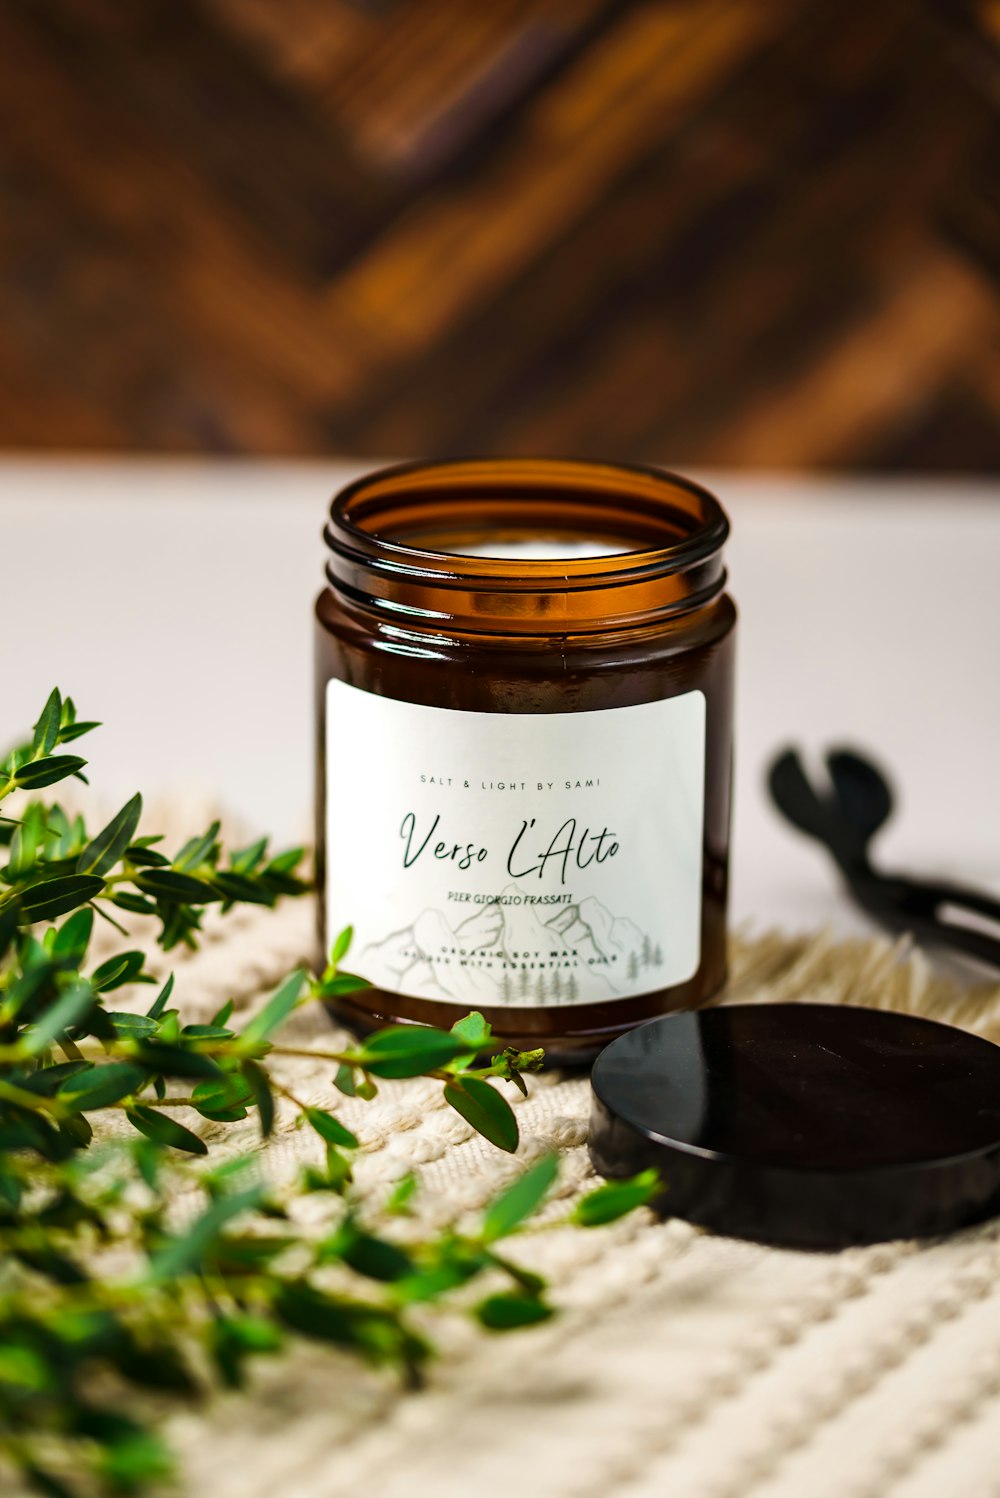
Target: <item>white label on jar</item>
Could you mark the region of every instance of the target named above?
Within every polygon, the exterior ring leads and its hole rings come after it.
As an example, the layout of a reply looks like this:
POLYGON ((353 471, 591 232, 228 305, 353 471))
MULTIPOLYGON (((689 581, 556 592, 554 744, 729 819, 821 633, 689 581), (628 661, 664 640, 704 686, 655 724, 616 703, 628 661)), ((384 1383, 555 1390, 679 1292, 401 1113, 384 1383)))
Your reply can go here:
POLYGON ((691 978, 699 967, 705 758, 705 698, 699 691, 647 704, 605 710, 548 714, 479 713, 406 703, 330 680, 327 689, 327 914, 330 933, 352 923, 355 934, 346 967, 384 990, 469 1007, 536 1007, 606 1002, 669 987, 691 978))

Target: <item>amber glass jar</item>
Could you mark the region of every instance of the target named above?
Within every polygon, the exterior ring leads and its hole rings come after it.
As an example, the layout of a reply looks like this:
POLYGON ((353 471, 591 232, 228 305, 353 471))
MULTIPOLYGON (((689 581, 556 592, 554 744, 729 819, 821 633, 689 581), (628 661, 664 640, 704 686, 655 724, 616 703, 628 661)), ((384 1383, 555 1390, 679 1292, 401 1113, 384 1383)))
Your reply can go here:
POLYGON ((722 554, 729 523, 712 495, 684 479, 650 469, 555 461, 502 460, 404 466, 350 484, 334 501, 326 532, 328 585, 317 602, 318 841, 324 943, 349 922, 356 934, 347 965, 373 985, 340 1001, 339 1016, 361 1030, 393 1021, 449 1026, 470 1009, 482 1010, 504 1042, 545 1046, 552 1059, 585 1061, 614 1036, 654 1015, 706 1002, 725 981, 735 608, 726 593, 722 554))

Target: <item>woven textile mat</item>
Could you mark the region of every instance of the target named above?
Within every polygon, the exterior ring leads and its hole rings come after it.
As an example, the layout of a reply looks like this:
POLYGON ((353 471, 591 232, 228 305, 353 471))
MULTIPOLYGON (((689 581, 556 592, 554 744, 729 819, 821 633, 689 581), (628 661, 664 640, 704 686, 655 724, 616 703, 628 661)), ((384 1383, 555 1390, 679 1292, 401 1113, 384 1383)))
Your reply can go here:
MULTIPOLYGON (((260 1369, 249 1395, 219 1395, 207 1411, 170 1416, 170 1435, 181 1454, 188 1498, 334 1498, 366 1492, 385 1498, 488 1498, 513 1491, 535 1498, 886 1498, 1000 1495, 1000 1220, 927 1245, 900 1242, 828 1255, 780 1251, 729 1240, 643 1212, 603 1230, 557 1229, 517 1240, 518 1257, 547 1274, 561 1316, 531 1331, 490 1338, 457 1316, 437 1317, 433 1332, 445 1351, 425 1391, 414 1395, 332 1351, 307 1347, 260 1369)), ((593 1180, 585 1148, 589 1085, 584 1077, 540 1076, 517 1107, 523 1143, 516 1161, 491 1148, 442 1102, 440 1085, 422 1081, 384 1084, 375 1102, 337 1101, 341 1116, 363 1141, 355 1178, 375 1198, 411 1167, 421 1175, 418 1222, 426 1227, 476 1211, 522 1164, 553 1148, 565 1157, 552 1217, 593 1180)), ((828 1001, 903 1009, 1000 1038, 1000 988, 961 991, 933 975, 922 957, 890 942, 768 936, 734 939, 727 1002, 828 1001)), ((207 1018, 228 997, 247 1014, 311 951, 313 910, 299 901, 271 913, 247 909, 212 923, 203 950, 171 961, 185 1019, 207 1018)), ((264 1168, 279 1179, 320 1147, 310 1131, 294 1130, 294 1109, 283 1105, 264 1168)), ((279 1075, 303 1101, 328 1106, 333 1099, 329 1062, 285 1060, 279 1075)), ((234 1153, 259 1149, 253 1121, 215 1126, 193 1115, 187 1121, 234 1153)), ((326 1016, 306 1010, 293 1019, 296 1046, 330 1046, 326 1016)))

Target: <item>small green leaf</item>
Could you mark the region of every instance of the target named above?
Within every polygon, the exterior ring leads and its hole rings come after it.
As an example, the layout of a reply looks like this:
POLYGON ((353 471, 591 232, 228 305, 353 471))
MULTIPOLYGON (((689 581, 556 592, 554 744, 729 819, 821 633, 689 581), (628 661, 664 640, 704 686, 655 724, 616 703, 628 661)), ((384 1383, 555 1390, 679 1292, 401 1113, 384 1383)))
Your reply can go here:
POLYGON ((127 1111, 126 1116, 139 1132, 157 1143, 170 1146, 185 1152, 200 1155, 207 1155, 207 1146, 203 1140, 172 1118, 154 1108, 138 1106, 127 1111))
POLYGON ((274 1301, 274 1310, 283 1322, 306 1336, 350 1348, 371 1362, 382 1365, 396 1364, 413 1373, 428 1356, 431 1351, 426 1341, 401 1322, 395 1309, 349 1300, 341 1294, 323 1292, 301 1280, 286 1282, 274 1301))
POLYGON ((210 1348, 223 1381, 230 1388, 242 1387, 244 1380, 243 1364, 248 1355, 278 1352, 284 1344, 284 1338, 279 1327, 263 1318, 242 1313, 236 1315, 217 1315, 211 1324, 208 1334, 210 1348))
POLYGON ((191 1105, 204 1116, 213 1119, 228 1119, 230 1114, 236 1114, 240 1117, 246 1117, 246 1105, 254 1100, 254 1092, 246 1078, 240 1075, 228 1075, 211 1080, 207 1080, 196 1085, 191 1094, 191 1105))
POLYGON ((19 1047, 28 1056, 37 1056, 70 1028, 76 1025, 89 1014, 94 1005, 94 991, 86 981, 79 981, 63 991, 55 1001, 20 1038, 19 1047))
POLYGON ((55 755, 42 760, 30 762, 21 766, 16 772, 14 778, 15 784, 21 789, 37 789, 54 784, 72 775, 77 774, 84 768, 87 762, 84 758, 71 755, 55 755))
POLYGON ((63 706, 60 692, 55 687, 50 694, 39 718, 34 726, 34 732, 32 742, 32 752, 35 757, 48 756, 56 745, 61 725, 63 706))
POLYGON ((72 741, 102 726, 101 721, 89 720, 64 724, 59 733, 59 743, 64 744, 72 741))
POLYGON ((73 1076, 60 1087, 57 1096, 60 1101, 80 1112, 107 1107, 134 1093, 145 1084, 146 1074, 143 1068, 128 1062, 112 1062, 94 1066, 73 1076))
POLYGON ((179 1010, 170 1010, 164 1014, 159 1023, 157 1034, 157 1040, 164 1044, 174 1045, 179 1041, 181 1033, 179 1010))
POLYGON ((30 803, 23 817, 14 830, 10 846, 10 855, 5 877, 12 883, 21 880, 34 866, 47 829, 45 809, 40 803, 30 803))
POLYGON ((274 1300, 274 1310, 283 1322, 291 1328, 315 1339, 331 1341, 336 1344, 351 1346, 357 1342, 351 1307, 340 1303, 302 1280, 288 1282, 281 1286, 274 1300))
POLYGON ((173 860, 173 868, 182 871, 194 869, 206 862, 210 862, 213 854, 217 853, 217 842, 221 825, 219 821, 214 821, 205 834, 195 836, 188 840, 173 860))
POLYGON ((20 905, 16 899, 12 899, 0 909, 0 958, 4 957, 17 936, 19 923, 20 905))
POLYGON ((152 1072, 161 1075, 195 1079, 204 1078, 213 1079, 221 1074, 221 1068, 213 1058, 195 1049, 171 1043, 165 1043, 158 1037, 154 1039, 140 1041, 135 1048, 135 1058, 152 1072))
POLYGON ((516 1150, 519 1137, 517 1119, 505 1098, 487 1082, 477 1078, 468 1077, 449 1082, 444 1089, 445 1099, 472 1127, 500 1149, 510 1152, 516 1150))
POLYGON ((228 1195, 238 1187, 242 1190, 242 1183, 248 1176, 252 1177, 251 1184, 257 1184, 257 1176, 259 1169, 259 1161, 254 1154, 243 1152, 206 1170, 200 1178, 213 1195, 228 1195))
POLYGON ((318 996, 324 999, 328 999, 370 987, 368 980, 346 972, 338 972, 330 974, 326 972, 318 982, 318 996))
POLYGON ((19 1207, 23 1198, 23 1185, 16 1175, 11 1174, 3 1169, 0 1173, 0 1202, 16 1211, 19 1207))
POLYGON ((115 1492, 134 1492, 155 1482, 161 1482, 175 1475, 175 1466, 169 1451, 162 1437, 153 1430, 137 1426, 133 1431, 114 1440, 99 1445, 96 1461, 97 1472, 108 1489, 115 1492))
POLYGON ((170 861, 165 855, 148 846, 144 840, 137 840, 127 847, 124 854, 125 860, 135 868, 158 868, 169 867, 170 861))
POLYGON ((268 843, 267 837, 263 837, 245 848, 231 852, 230 865, 232 871, 243 874, 248 874, 253 872, 266 854, 268 843))
POLYGON ((484 1219, 482 1237, 487 1242, 492 1242, 507 1236, 519 1226, 522 1221, 536 1211, 557 1177, 559 1168, 557 1156, 550 1154, 541 1158, 490 1204, 484 1219))
POLYGON ((217 901, 221 897, 205 880, 167 868, 153 868, 141 871, 134 881, 140 890, 158 900, 166 903, 205 904, 217 901))
POLYGON ((242 1313, 225 1317, 228 1332, 246 1351, 256 1353, 278 1351, 283 1346, 284 1340, 280 1329, 273 1323, 262 1317, 242 1313))
POLYGON ((411 1025, 389 1027, 364 1040, 361 1051, 355 1054, 355 1060, 374 1076, 396 1079, 417 1076, 436 1069, 461 1054, 465 1047, 454 1035, 434 1028, 411 1025))
POLYGON ((81 1057, 66 1061, 52 1063, 37 1068, 29 1074, 20 1076, 18 1086, 42 1096, 53 1097, 62 1083, 78 1073, 89 1069, 92 1063, 81 1057))
POLYGON ((343 1193, 344 1189, 351 1183, 353 1178, 350 1160, 335 1145, 327 1144, 326 1149, 326 1169, 323 1178, 323 1189, 332 1190, 338 1193, 343 1193))
POLYGON ((321 1110, 312 1107, 304 1109, 304 1117, 316 1132, 328 1143, 348 1148, 355 1149, 359 1147, 359 1143, 355 1135, 344 1126, 333 1116, 321 1110))
POLYGON ((303 858, 306 850, 302 847, 294 847, 273 858, 267 865, 265 872, 269 874, 292 874, 303 858))
POLYGON ((402 1279, 414 1272, 414 1262, 403 1249, 392 1243, 362 1232, 355 1232, 347 1236, 347 1240, 336 1256, 356 1272, 366 1277, 380 1282, 389 1283, 402 1279))
POLYGON ((156 907, 152 900, 135 892, 118 887, 110 897, 113 905, 130 913, 148 916, 156 916, 156 907))
POLYGON ((490 1258, 493 1264, 508 1274, 522 1292, 535 1297, 545 1290, 546 1284, 545 1278, 506 1258, 502 1257, 493 1250, 490 1254, 490 1258))
POLYGON ((174 986, 174 976, 171 972, 163 986, 147 1012, 147 1016, 152 1019, 158 1019, 165 1010, 174 986))
POLYGON ((248 1059, 242 1063, 241 1071, 252 1091, 257 1107, 262 1138, 268 1139, 273 1129, 275 1113, 274 1101, 266 1071, 255 1061, 248 1059))
POLYGON ((486 1050, 492 1039, 492 1028, 481 1013, 474 1011, 457 1021, 451 1028, 451 1032, 459 1038, 468 1050, 478 1053, 486 1050))
POLYGON ((72 1139, 74 1147, 79 1150, 86 1150, 93 1140, 93 1131, 84 1114, 77 1113, 61 1119, 59 1125, 60 1133, 65 1137, 72 1139))
POLYGON ((95 898, 104 888, 104 880, 96 876, 77 874, 61 876, 34 884, 24 889, 21 894, 21 906, 23 914, 31 923, 52 920, 71 911, 95 898))
POLYGON ((410 1204, 418 1189, 419 1183, 416 1175, 411 1171, 405 1174, 393 1187, 385 1203, 385 1211, 393 1215, 408 1215, 410 1211, 410 1204))
POLYGON ((250 1021, 242 1033, 243 1039, 256 1043, 265 1039, 284 1021, 297 1005, 305 980, 305 972, 300 969, 293 972, 272 995, 264 1006, 250 1021))
POLYGON ((100 992, 108 992, 132 982, 138 981, 142 978, 145 958, 143 952, 135 950, 122 953, 100 964, 91 976, 92 985, 100 992))
POLYGON ((72 857, 75 846, 75 834, 74 829, 62 807, 55 805, 47 808, 47 835, 50 841, 47 851, 50 856, 60 859, 72 857))
POLYGON ((55 932, 52 947, 53 957, 78 964, 86 952, 91 937, 94 920, 93 910, 87 907, 76 910, 55 932))
POLYGON ((576 1205, 570 1220, 580 1227, 593 1227, 608 1224, 649 1203, 664 1188, 659 1173, 654 1169, 648 1169, 629 1179, 607 1182, 582 1198, 576 1205))
POLYGON ((58 966, 46 958, 43 948, 28 935, 22 941, 20 954, 23 971, 9 985, 4 996, 3 1010, 5 1018, 24 1014, 25 1020, 36 1012, 41 1002, 40 996, 45 988, 57 980, 58 966), (38 1002, 31 1008, 26 1008, 37 998, 38 1002), (41 955, 36 955, 35 946, 41 955))
POLYGON ((333 943, 329 956, 329 966, 335 970, 350 947, 353 937, 353 927, 349 925, 340 931, 333 943))
POLYGON ((498 1293, 483 1300, 475 1308, 475 1314, 482 1325, 489 1330, 498 1331, 514 1330, 543 1322, 553 1316, 553 1308, 538 1299, 514 1293, 498 1293))
MULTIPOLYGON (((259 1206, 264 1196, 264 1187, 259 1185, 216 1199, 181 1237, 172 1239, 153 1256, 150 1268, 151 1279, 162 1283, 197 1268, 219 1236, 226 1224, 236 1217, 259 1206)), ((205 1153, 203 1144, 198 1153, 205 1153)))
POLYGON ((142 810, 142 796, 136 794, 86 846, 77 861, 77 872, 83 874, 91 873, 101 875, 106 874, 120 860, 136 831, 142 810))
POLYGON ((220 870, 212 873, 210 877, 213 886, 226 901, 239 902, 269 906, 274 904, 274 895, 251 878, 229 870, 220 870))
POLYGON ((334 1087, 345 1096, 352 1097, 357 1096, 357 1091, 355 1079, 355 1068, 343 1062, 338 1067, 334 1077, 334 1087))
POLYGON ((143 1015, 138 1015, 128 1012, 108 1011, 107 1016, 114 1028, 115 1034, 123 1038, 147 1038, 155 1034, 157 1029, 156 1022, 143 1015))
POLYGON ((44 1358, 32 1349, 25 1346, 9 1345, 0 1347, 0 1385, 6 1384, 37 1392, 53 1386, 56 1375, 44 1358))
POLYGON ((230 998, 212 1018, 212 1024, 218 1026, 223 1027, 227 1026, 234 1010, 234 1001, 230 998))
POLYGON ((421 1304, 435 1301, 468 1282, 491 1264, 489 1258, 485 1254, 477 1258, 467 1256, 460 1260, 449 1258, 444 1263, 436 1263, 432 1267, 420 1270, 395 1287, 395 1297, 403 1304, 421 1304))

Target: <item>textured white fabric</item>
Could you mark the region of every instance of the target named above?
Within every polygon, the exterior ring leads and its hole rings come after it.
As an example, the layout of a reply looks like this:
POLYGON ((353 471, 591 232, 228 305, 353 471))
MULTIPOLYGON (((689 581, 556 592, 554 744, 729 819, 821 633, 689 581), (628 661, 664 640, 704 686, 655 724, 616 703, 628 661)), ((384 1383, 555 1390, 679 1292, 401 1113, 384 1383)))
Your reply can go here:
MULTIPOLYGON (((519 1238, 518 1255, 547 1274, 562 1316, 533 1331, 489 1338, 455 1316, 432 1320, 444 1353, 423 1393, 409 1394, 333 1352, 308 1347, 262 1368, 249 1395, 220 1396, 208 1411, 172 1416, 169 1428, 182 1455, 189 1498, 336 1498, 365 1491, 383 1498, 489 1498, 514 1491, 536 1498, 801 1498, 938 1498, 943 1491, 978 1498, 1000 1493, 1000 1222, 925 1245, 902 1242, 829 1255, 779 1251, 713 1236, 645 1213, 592 1233, 561 1228, 519 1238)), ((907 1009, 1000 1037, 1000 989, 957 990, 899 944, 768 937, 733 941, 732 978, 725 1001, 822 1000, 907 1009)), ((343 1104, 342 1115, 363 1141, 357 1181, 374 1194, 412 1166, 421 1176, 418 1225, 432 1225, 477 1209, 519 1165, 480 1140, 441 1101, 436 1083, 385 1084, 376 1102, 343 1104)), ((192 1017, 210 1013, 228 996, 247 1010, 312 949, 312 911, 303 902, 271 913, 244 912, 216 924, 203 951, 179 962, 178 1000, 192 1017)), ((517 1107, 522 1133, 520 1162, 556 1146, 565 1156, 552 1217, 592 1178, 585 1148, 588 1082, 542 1075, 517 1107)), ((331 1104, 330 1063, 308 1057, 282 1062, 282 1078, 301 1101, 331 1104)), ((279 1179, 316 1146, 286 1105, 265 1167, 279 1179)), ((333 1036, 324 1015, 305 1013, 295 1019, 296 1045, 321 1050, 333 1036)), ((250 1121, 217 1127, 233 1150, 257 1148, 250 1121)))

